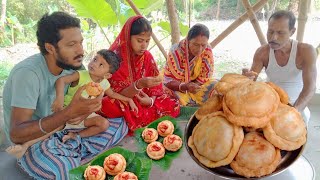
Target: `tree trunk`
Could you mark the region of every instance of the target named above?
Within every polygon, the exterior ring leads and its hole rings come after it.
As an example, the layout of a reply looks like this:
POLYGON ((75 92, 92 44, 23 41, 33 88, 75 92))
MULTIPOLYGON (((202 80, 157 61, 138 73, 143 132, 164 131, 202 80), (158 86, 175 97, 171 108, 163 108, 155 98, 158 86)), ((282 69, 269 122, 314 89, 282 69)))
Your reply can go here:
POLYGON ((2 0, 2 4, 1 8, 2 6, 1 10, 0 25, 0 30, 2 31, 4 28, 4 26, 6 18, 6 8, 7 0, 2 0))
POLYGON ((191 1, 189 0, 188 3, 188 18, 189 16, 188 25, 190 29, 191 26, 191 1))
POLYGON ((265 6, 265 11, 266 15, 264 16, 268 19, 265 20, 268 20, 270 16, 269 14, 270 12, 270 7, 269 3, 266 3, 265 6))
POLYGON ((237 0, 236 13, 238 16, 240 14, 241 10, 241 0, 237 0))
POLYGON ((303 42, 303 38, 305 29, 305 25, 307 21, 308 17, 308 12, 310 4, 310 0, 306 0, 304 1, 300 1, 299 6, 299 14, 297 20, 298 20, 297 37, 296 36, 297 41, 302 42, 303 42))
POLYGON ((182 0, 183 7, 183 11, 186 12, 187 12, 187 8, 185 7, 187 7, 186 2, 186 0, 182 0))
POLYGON ((290 0, 289 3, 287 10, 289 11, 296 12, 298 11, 299 1, 300 0, 290 0))
POLYGON ((295 0, 289 0, 288 6, 287 9, 289 11, 291 11, 294 7, 295 0))
POLYGON ((216 19, 219 20, 220 12, 220 4, 221 0, 218 0, 217 3, 217 8, 216 19))
POLYGON ((180 40, 180 35, 179 22, 174 0, 166 0, 167 9, 168 13, 169 21, 170 21, 171 35, 171 40, 172 44, 175 44, 179 42, 180 40))
POLYGON ((267 20, 269 20, 270 16, 273 14, 278 3, 278 0, 273 0, 272 6, 270 8, 268 13, 267 20))
POLYGON ((246 10, 252 25, 253 26, 256 33, 256 35, 257 35, 261 45, 267 44, 267 42, 262 32, 261 28, 257 19, 255 15, 255 12, 251 6, 250 2, 248 1, 250 0, 242 0, 243 6, 244 6, 246 10))

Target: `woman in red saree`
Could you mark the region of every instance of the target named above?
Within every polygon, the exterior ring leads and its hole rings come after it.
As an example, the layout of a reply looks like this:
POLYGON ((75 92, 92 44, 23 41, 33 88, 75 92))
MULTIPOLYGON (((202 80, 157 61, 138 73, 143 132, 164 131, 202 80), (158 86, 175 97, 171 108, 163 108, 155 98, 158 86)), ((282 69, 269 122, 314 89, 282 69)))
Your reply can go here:
POLYGON ((121 101, 104 97, 102 101, 102 106, 100 114, 108 118, 120 117, 124 117, 131 132, 138 128, 146 126, 151 122, 163 116, 168 115, 176 118, 179 115, 180 111, 179 101, 164 93, 163 89, 162 78, 159 73, 156 63, 151 53, 147 49, 150 39, 151 39, 152 29, 147 20, 141 16, 135 16, 128 19, 115 41, 111 46, 110 49, 120 56, 121 60, 120 67, 112 76, 109 80, 114 91, 133 99, 138 108, 138 112, 131 111, 128 105, 121 101))

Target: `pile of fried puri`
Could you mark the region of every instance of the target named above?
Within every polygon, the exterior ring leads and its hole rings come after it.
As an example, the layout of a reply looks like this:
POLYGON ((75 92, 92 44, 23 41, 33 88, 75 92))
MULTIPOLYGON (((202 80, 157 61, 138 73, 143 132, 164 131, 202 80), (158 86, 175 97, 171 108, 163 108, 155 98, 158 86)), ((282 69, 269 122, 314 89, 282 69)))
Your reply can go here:
POLYGON ((222 166, 229 165, 235 173, 245 177, 260 177, 268 175, 275 171, 281 160, 280 150, 287 151, 292 151, 298 149, 306 143, 306 135, 307 133, 304 121, 300 113, 288 104, 289 100, 287 93, 279 87, 270 82, 254 82, 245 76, 238 74, 229 73, 224 75, 220 81, 214 87, 216 93, 211 96, 198 110, 195 115, 199 121, 193 130, 191 135, 188 140, 188 145, 193 151, 194 156, 204 165, 210 168, 214 168, 222 166))

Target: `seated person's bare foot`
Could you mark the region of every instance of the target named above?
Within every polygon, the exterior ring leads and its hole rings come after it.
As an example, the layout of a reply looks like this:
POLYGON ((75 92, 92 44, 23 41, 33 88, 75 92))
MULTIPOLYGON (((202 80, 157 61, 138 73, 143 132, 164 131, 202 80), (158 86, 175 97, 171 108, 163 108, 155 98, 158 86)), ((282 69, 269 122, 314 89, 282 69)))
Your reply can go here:
POLYGON ((14 156, 19 159, 20 158, 22 157, 28 148, 28 146, 20 145, 11 145, 13 146, 9 146, 6 150, 7 154, 8 152, 9 154, 14 156))
POLYGON ((77 133, 69 132, 69 133, 63 136, 62 141, 64 144, 67 140, 72 139, 76 139, 77 133))

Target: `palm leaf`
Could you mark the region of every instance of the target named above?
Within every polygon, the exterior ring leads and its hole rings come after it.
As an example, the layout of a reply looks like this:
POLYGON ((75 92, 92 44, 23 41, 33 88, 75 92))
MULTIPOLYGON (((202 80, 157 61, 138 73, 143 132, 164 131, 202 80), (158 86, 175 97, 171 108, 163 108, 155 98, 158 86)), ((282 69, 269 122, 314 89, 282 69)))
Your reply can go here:
MULTIPOLYGON (((146 152, 146 149, 148 144, 144 142, 144 141, 141 135, 143 130, 146 128, 152 128, 157 129, 157 125, 162 121, 167 120, 171 121, 174 125, 175 128, 174 133, 175 134, 179 136, 183 139, 183 133, 181 129, 179 127, 175 119, 169 116, 166 116, 161 118, 151 123, 146 127, 137 129, 134 134, 135 134, 135 138, 138 146, 139 152, 143 152, 140 154, 147 158, 149 158, 146 152)), ((182 151, 182 147, 181 149, 175 152, 166 151, 165 157, 159 160, 152 160, 152 162, 160 167, 164 170, 166 170, 170 168, 172 161, 180 155, 182 151)), ((156 141, 163 142, 164 137, 159 136, 158 140, 156 141)))

